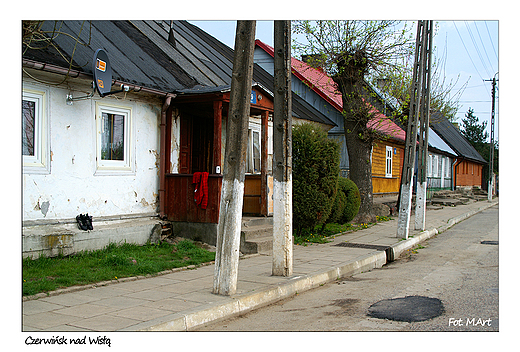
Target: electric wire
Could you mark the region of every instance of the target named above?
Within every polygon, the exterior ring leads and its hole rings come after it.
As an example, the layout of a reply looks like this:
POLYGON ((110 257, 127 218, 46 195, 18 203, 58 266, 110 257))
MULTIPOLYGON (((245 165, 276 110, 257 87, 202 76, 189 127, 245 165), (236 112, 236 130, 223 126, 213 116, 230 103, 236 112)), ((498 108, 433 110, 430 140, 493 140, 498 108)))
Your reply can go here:
POLYGON ((485 21, 486 28, 488 35, 489 38, 491 43, 491 46, 495 54, 495 56, 498 62, 498 56, 494 46, 493 41, 490 34, 489 29, 487 25, 487 21, 485 21))
MULTIPOLYGON (((481 75, 474 62, 470 54, 462 37, 459 31, 455 22, 456 21, 452 21, 460 39, 469 58, 471 62, 477 73, 481 79, 483 86, 486 87, 485 83, 484 85, 484 80, 481 75)), ((486 90, 487 92, 487 89, 486 90)), ((489 95, 489 92, 488 93, 489 95)))
POLYGON ((470 36, 470 38, 472 42, 476 52, 484 69, 485 70, 488 77, 492 75, 490 73, 488 70, 487 66, 484 61, 480 50, 476 42, 472 32, 469 26, 467 21, 464 22, 464 23, 470 36))
POLYGON ((475 20, 473 23, 477 31, 478 36, 483 49, 484 49, 484 53, 486 57, 490 67, 492 71, 497 71, 493 69, 494 65, 491 62, 487 53, 487 51, 484 44, 478 28, 478 27, 475 20))

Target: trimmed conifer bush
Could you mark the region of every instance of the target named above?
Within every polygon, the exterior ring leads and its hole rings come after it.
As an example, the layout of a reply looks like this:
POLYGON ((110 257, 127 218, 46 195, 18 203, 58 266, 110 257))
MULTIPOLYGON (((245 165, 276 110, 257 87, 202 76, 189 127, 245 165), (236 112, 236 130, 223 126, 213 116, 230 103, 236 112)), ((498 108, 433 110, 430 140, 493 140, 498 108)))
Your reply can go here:
POLYGON ((293 139, 292 148, 293 178, 293 227, 299 237, 304 229, 312 229, 317 225, 324 223, 330 215, 336 192, 339 173, 339 146, 336 141, 329 139, 324 131, 307 123, 295 126, 292 132, 293 139))
POLYGON ((340 191, 344 193, 346 197, 346 202, 341 219, 340 219, 339 223, 343 224, 352 221, 357 214, 361 203, 359 190, 355 183, 351 180, 347 178, 339 177, 338 182, 338 192, 340 191))

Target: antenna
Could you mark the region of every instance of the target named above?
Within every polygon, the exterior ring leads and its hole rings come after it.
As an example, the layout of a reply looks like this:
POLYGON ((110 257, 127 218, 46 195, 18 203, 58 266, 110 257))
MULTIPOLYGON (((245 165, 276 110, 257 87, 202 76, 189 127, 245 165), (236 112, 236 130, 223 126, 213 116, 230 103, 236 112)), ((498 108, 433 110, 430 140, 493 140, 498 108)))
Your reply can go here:
POLYGON ((123 85, 121 86, 123 89, 116 91, 111 91, 112 79, 112 71, 109 59, 107 53, 102 49, 97 49, 94 55, 93 62, 93 69, 94 81, 95 87, 99 94, 102 98, 108 95, 119 93, 124 91, 128 91, 128 88, 123 85))
POLYGON ((115 91, 111 91, 112 81, 112 71, 109 59, 107 53, 102 49, 97 49, 93 58, 93 75, 94 79, 93 84, 93 91, 89 95, 80 97, 73 98, 71 94, 67 95, 67 104, 72 105, 73 101, 88 99, 93 97, 95 91, 97 90, 101 98, 112 94, 129 91, 129 87, 122 84, 121 86, 121 90, 115 91))

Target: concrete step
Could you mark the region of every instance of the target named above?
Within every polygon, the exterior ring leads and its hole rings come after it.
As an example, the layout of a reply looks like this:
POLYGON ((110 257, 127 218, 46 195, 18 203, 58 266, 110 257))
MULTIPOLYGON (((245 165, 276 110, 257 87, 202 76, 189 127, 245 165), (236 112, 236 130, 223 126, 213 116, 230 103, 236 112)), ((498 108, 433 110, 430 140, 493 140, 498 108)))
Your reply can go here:
POLYGON ((243 217, 242 220, 242 228, 247 227, 259 226, 264 225, 271 225, 272 227, 273 222, 273 218, 271 217, 243 217))
POLYGON ((264 252, 272 250, 272 246, 273 226, 272 217, 243 217, 242 222, 240 244, 240 251, 245 254, 248 254, 264 252))
POLYGON ((273 226, 271 225, 258 225, 260 226, 244 227, 241 230, 241 237, 244 237, 245 240, 248 240, 260 237, 272 236, 273 230, 273 226))
POLYGON ((259 237, 242 242, 242 237, 241 240, 241 247, 240 251, 244 254, 263 253, 271 251, 273 247, 273 240, 272 235, 264 237, 259 237))
POLYGON ((464 203, 458 199, 440 198, 432 198, 430 202, 431 202, 431 205, 437 205, 454 206, 461 205, 464 203))

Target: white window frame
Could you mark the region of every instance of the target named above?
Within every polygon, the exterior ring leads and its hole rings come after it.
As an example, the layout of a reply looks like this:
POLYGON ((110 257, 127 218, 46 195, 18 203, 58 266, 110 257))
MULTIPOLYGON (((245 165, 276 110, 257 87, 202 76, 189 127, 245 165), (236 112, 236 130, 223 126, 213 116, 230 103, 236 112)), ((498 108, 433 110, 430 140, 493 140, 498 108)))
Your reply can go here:
POLYGON ((247 168, 246 173, 249 174, 260 174, 261 172, 262 151, 261 140, 261 126, 253 123, 249 123, 248 132, 248 142, 247 149, 248 147, 247 156, 248 159, 246 164, 247 168), (254 168, 254 151, 253 134, 258 132, 259 144, 259 168, 255 173, 254 168))
POLYGON ((132 107, 118 105, 114 105, 109 103, 96 102, 96 170, 95 175, 135 175, 134 151, 132 107), (124 152, 124 156, 123 160, 102 160, 101 154, 102 152, 102 119, 103 113, 123 115, 125 120, 123 138, 124 152))
POLYGON ((391 178, 392 176, 393 153, 393 147, 391 146, 386 146, 386 150, 385 167, 385 177, 387 178, 391 178))
POLYGON ((48 108, 48 99, 49 94, 47 89, 39 90, 43 88, 33 88, 28 86, 24 86, 22 100, 31 101, 35 103, 35 115, 34 138, 34 155, 23 155, 23 173, 30 174, 50 174, 51 170, 50 155, 49 121, 48 108))

